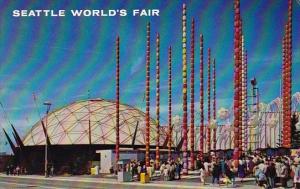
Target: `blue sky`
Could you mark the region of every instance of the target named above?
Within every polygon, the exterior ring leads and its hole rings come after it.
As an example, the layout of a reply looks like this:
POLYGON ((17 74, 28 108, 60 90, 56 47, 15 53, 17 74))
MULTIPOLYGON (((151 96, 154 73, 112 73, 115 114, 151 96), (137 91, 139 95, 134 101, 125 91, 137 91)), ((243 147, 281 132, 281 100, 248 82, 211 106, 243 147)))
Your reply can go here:
MULTIPOLYGON (((173 100, 174 114, 181 114, 181 84, 181 11, 182 3, 187 3, 188 29, 193 16, 196 21, 196 55, 195 59, 196 81, 196 102, 199 102, 199 36, 202 32, 204 36, 205 64, 208 46, 212 49, 212 57, 216 58, 217 78, 217 107, 231 108, 233 97, 233 1, 219 0, 163 1, 158 0, 148 1, 119 1, 115 0, 89 1, 70 0, 16 1, 0 0, 0 100, 5 108, 6 116, 3 110, 0 111, 0 123, 2 128, 9 128, 6 117, 13 123, 23 136, 39 118, 38 112, 45 112, 45 108, 42 104, 45 100, 49 100, 53 103, 52 110, 64 106, 72 102, 88 98, 88 89, 92 98, 115 99, 115 93, 115 37, 120 34, 121 42, 121 102, 135 106, 144 110, 146 105, 143 101, 145 85, 145 73, 146 23, 151 21, 151 106, 155 107, 155 38, 156 32, 160 32, 161 40, 161 86, 162 123, 166 123, 167 99, 167 48, 171 45, 173 49, 173 100), (12 11, 16 9, 51 9, 55 10, 64 9, 67 13, 73 9, 125 9, 130 12, 134 9, 155 9, 160 9, 160 17, 134 17, 130 15, 123 17, 73 17, 68 14, 65 17, 24 17, 16 18, 12 17, 12 11), (33 100, 33 92, 37 97, 37 107, 33 100)), ((245 46, 248 52, 249 78, 256 77, 261 91, 261 101, 268 102, 279 96, 279 83, 281 70, 281 40, 283 35, 284 25, 287 18, 287 0, 255 0, 251 1, 241 0, 241 9, 243 21, 243 29, 245 37, 245 46)), ((300 5, 294 0, 293 25, 293 93, 300 90, 300 78, 296 71, 300 69, 300 5)), ((153 116, 155 109, 151 108, 153 116)))

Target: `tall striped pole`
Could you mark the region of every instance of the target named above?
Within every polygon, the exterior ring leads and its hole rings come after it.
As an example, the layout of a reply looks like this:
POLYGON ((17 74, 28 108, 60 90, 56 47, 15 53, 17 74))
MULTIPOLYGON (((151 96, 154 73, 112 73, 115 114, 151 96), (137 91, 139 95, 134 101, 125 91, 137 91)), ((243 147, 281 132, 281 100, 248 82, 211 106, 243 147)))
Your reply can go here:
POLYGON ((159 169, 160 165, 160 155, 159 150, 160 132, 160 94, 160 38, 159 33, 157 33, 156 40, 156 169, 159 169))
POLYGON ((203 51, 203 36, 201 33, 200 38, 200 134, 199 132, 200 138, 200 145, 199 154, 201 159, 203 158, 204 144, 204 77, 203 70, 204 66, 203 51))
POLYGON ((240 93, 239 95, 240 87, 240 35, 240 2, 239 0, 235 0, 234 3, 234 150, 233 159, 234 159, 236 163, 235 164, 237 167, 237 161, 239 158, 240 152, 239 137, 240 131, 239 133, 240 127, 239 129, 240 119, 240 93))
POLYGON ((187 41, 186 34, 186 6, 187 5, 183 4, 182 14, 182 49, 183 47, 182 54, 182 66, 183 88, 183 92, 182 90, 183 96, 183 121, 182 125, 183 129, 183 174, 186 175, 188 174, 188 163, 187 144, 187 63, 186 44, 186 39, 187 41))
POLYGON ((279 147, 283 147, 283 138, 284 124, 283 126, 284 121, 284 117, 283 113, 284 109, 283 109, 284 107, 283 102, 284 102, 283 98, 284 94, 284 84, 283 84, 285 80, 285 34, 282 39, 282 65, 281 70, 282 74, 281 79, 281 83, 280 81, 281 87, 280 95, 282 102, 281 100, 280 113, 280 118, 279 139, 279 147))
POLYGON ((239 156, 241 156, 243 152, 243 135, 243 114, 243 72, 243 47, 242 49, 243 43, 242 39, 243 37, 242 25, 243 23, 241 17, 240 20, 240 28, 239 26, 240 34, 240 39, 239 56, 240 66, 239 66, 240 84, 239 96, 240 96, 239 119, 239 127, 240 125, 239 134, 239 147, 240 151, 239 156))
POLYGON ((245 85, 244 74, 245 76, 244 63, 244 36, 242 36, 241 41, 242 45, 241 46, 241 114, 242 124, 240 125, 241 127, 240 132, 241 130, 241 135, 240 135, 242 142, 241 147, 241 151, 244 152, 245 152, 245 148, 244 143, 245 145, 245 140, 246 140, 244 135, 245 131, 245 100, 245 94, 244 92, 245 88, 243 87, 245 87, 244 83, 245 85))
POLYGON ((146 143, 146 152, 145 157, 146 167, 149 167, 150 165, 150 153, 149 155, 150 149, 150 23, 148 23, 147 26, 147 34, 146 41, 147 39, 146 52, 146 96, 146 113, 145 117, 146 127, 146 133, 145 131, 146 137, 145 135, 146 143))
POLYGON ((119 86, 120 68, 120 58, 119 47, 120 41, 119 36, 117 36, 116 43, 116 144, 115 148, 116 154, 116 162, 118 162, 120 157, 119 152, 119 142, 120 144, 119 135, 119 98, 119 86))
POLYGON ((283 138, 283 147, 290 148, 291 148, 291 109, 292 77, 292 0, 288 0, 288 20, 285 29, 285 38, 284 61, 283 65, 284 65, 283 87, 283 117, 284 121, 283 138))
POLYGON ((247 50, 245 50, 244 55, 244 70, 245 74, 244 79, 244 87, 245 105, 245 110, 244 108, 245 114, 245 123, 244 128, 245 126, 245 131, 244 135, 245 135, 244 141, 245 145, 244 143, 245 150, 248 150, 248 134, 249 130, 248 125, 248 98, 247 100, 248 94, 248 59, 247 50))
POLYGON ((191 86, 190 102, 191 114, 191 118, 190 135, 190 148, 191 165, 191 169, 194 170, 194 160, 195 162, 194 155, 194 39, 195 41, 194 32, 194 18, 192 19, 191 36, 191 56, 190 60, 191 70, 190 68, 191 73, 190 78, 191 86))
POLYGON ((282 74, 283 83, 282 88, 282 107, 283 121, 282 138, 282 146, 285 147, 286 145, 286 139, 287 133, 285 132, 288 132, 286 128, 286 94, 286 60, 287 59, 286 54, 287 54, 286 49, 286 30, 283 39, 283 53, 282 74))
MULTIPOLYGON (((213 62, 213 118, 216 122, 217 117, 216 116, 216 62, 214 57, 213 62)), ((213 130, 213 150, 216 150, 216 144, 217 142, 216 137, 217 139, 216 134, 217 130, 215 127, 213 130)))
POLYGON ((207 73, 208 78, 207 83, 207 96, 208 100, 207 104, 208 118, 208 124, 206 128, 207 128, 207 134, 206 138, 207 144, 207 151, 210 152, 211 148, 211 130, 210 126, 211 120, 211 70, 210 72, 211 63, 210 58, 211 60, 211 50, 212 49, 208 48, 208 56, 207 73))
POLYGON ((283 98, 282 96, 283 104, 283 147, 287 147, 288 145, 288 138, 287 138, 289 134, 288 131, 289 124, 288 113, 288 97, 288 85, 287 81, 288 73, 287 67, 288 69, 288 49, 287 28, 289 26, 285 25, 285 29, 284 46, 284 53, 283 72, 283 98))
POLYGON ((171 152, 172 144, 172 50, 170 45, 168 53, 168 160, 171 160, 172 158, 172 150, 171 152))
POLYGON ((287 128, 288 132, 286 133, 287 137, 287 142, 286 146, 287 148, 291 148, 292 147, 291 144, 292 140, 291 139, 291 118, 292 116, 291 111, 292 107, 291 109, 292 102, 291 104, 292 92, 292 0, 289 0, 288 3, 288 21, 287 40, 287 82, 287 120, 289 120, 288 123, 287 128))

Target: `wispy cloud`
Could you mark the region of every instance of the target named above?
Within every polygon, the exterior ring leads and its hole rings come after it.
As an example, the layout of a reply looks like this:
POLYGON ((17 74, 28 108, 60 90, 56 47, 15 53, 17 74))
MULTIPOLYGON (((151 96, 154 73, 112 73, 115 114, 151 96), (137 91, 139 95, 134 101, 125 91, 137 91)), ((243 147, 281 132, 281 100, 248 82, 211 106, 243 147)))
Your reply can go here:
POLYGON ((140 56, 137 60, 138 61, 134 62, 130 70, 130 73, 131 75, 136 73, 138 70, 142 68, 144 61, 144 56, 140 56))

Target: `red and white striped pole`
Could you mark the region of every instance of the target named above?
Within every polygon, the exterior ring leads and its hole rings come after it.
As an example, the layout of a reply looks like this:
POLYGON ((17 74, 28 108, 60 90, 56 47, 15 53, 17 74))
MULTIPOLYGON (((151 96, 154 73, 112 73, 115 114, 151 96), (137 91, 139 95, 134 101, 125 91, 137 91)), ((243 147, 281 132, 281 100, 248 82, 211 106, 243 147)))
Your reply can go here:
POLYGON ((172 158, 172 150, 171 152, 172 144, 172 50, 170 45, 168 53, 168 160, 171 160, 172 158))
POLYGON ((246 139, 244 134, 245 132, 245 120, 246 122, 245 115, 245 76, 245 71, 244 66, 245 68, 244 55, 244 37, 242 34, 241 41, 241 75, 241 116, 242 122, 240 132, 241 130, 241 135, 240 135, 242 142, 241 146, 241 150, 244 154, 245 150, 245 141, 246 139))
POLYGON ((119 36, 117 36, 116 43, 116 144, 115 148, 116 154, 116 162, 118 162, 120 157, 119 150, 120 141, 119 138, 119 98, 119 86, 120 68, 120 58, 119 47, 120 41, 119 36))
POLYGON ((292 23, 292 0, 288 0, 288 19, 287 23, 285 27, 284 48, 284 53, 283 72, 283 147, 290 148, 291 148, 291 102, 292 74, 292 23))
POLYGON ((233 159, 234 159, 236 163, 234 164, 237 166, 238 161, 240 153, 239 134, 239 130, 240 130, 239 126, 240 122, 240 92, 239 94, 240 88, 240 35, 241 37, 240 30, 240 2, 239 0, 235 0, 234 3, 234 32, 234 150, 233 159))
POLYGON ((245 103, 244 101, 245 105, 245 126, 244 124, 245 128, 245 134, 244 132, 245 137, 244 141, 245 145, 245 150, 248 150, 248 135, 249 131, 248 124, 248 98, 247 100, 248 92, 248 63, 247 50, 245 50, 244 55, 244 66, 245 78, 244 76, 245 80, 244 83, 245 103))
POLYGON ((160 38, 159 33, 157 33, 156 42, 156 169, 159 169, 160 167, 160 155, 159 150, 160 132, 160 38))
POLYGON ((288 85, 287 81, 288 75, 288 51, 288 38, 287 34, 288 32, 287 25, 285 25, 285 29, 284 44, 284 53, 283 72, 283 95, 282 99, 283 105, 283 147, 287 147, 288 145, 288 138, 289 132, 288 134, 289 121, 290 123, 288 116, 288 102, 289 104, 288 95, 288 85))
MULTIPOLYGON (((213 118, 216 122, 217 119, 216 114, 216 62, 214 57, 213 62, 213 118)), ((213 150, 216 150, 216 144, 217 142, 216 137, 217 139, 216 135, 217 129, 215 128, 213 128, 213 150)), ((217 125, 217 122, 216 123, 217 125)))
POLYGON ((207 74, 208 78, 207 85, 207 96, 208 100, 207 104, 208 118, 208 124, 206 128, 207 128, 207 134, 206 138, 207 144, 207 152, 210 152, 211 148, 211 130, 210 126, 211 122, 211 70, 210 72, 211 63, 210 58, 211 60, 211 50, 212 49, 208 48, 208 55, 207 74))
POLYGON ((286 138, 287 142, 286 146, 287 148, 291 148, 291 119, 292 115, 291 112, 291 108, 292 88, 292 0, 289 0, 288 3, 288 18, 287 37, 287 78, 286 82, 287 90, 287 120, 289 120, 288 123, 287 128, 288 132, 285 134, 287 135, 286 138))
POLYGON ((240 17, 239 24, 239 44, 239 82, 240 80, 239 87, 239 122, 239 139, 238 137, 239 145, 239 157, 240 157, 243 151, 242 150, 243 142, 242 133, 243 135, 243 131, 242 124, 243 126, 242 119, 243 104, 242 87, 242 52, 242 21, 240 17))
POLYGON ((149 167, 150 165, 150 125, 150 23, 148 23, 147 26, 147 34, 146 41, 147 39, 146 52, 146 96, 146 113, 145 117, 146 127, 145 137, 146 141, 145 140, 146 146, 146 150, 145 159, 146 167, 149 167))
POLYGON ((204 77, 203 70, 204 66, 203 51, 203 36, 201 33, 200 38, 200 145, 199 154, 201 159, 203 158, 204 144, 204 77))
POLYGON ((190 136, 190 150, 191 164, 191 168, 193 171, 195 166, 194 163, 195 159, 194 158, 194 39, 195 41, 194 32, 194 26, 195 22, 193 17, 192 21, 191 32, 191 55, 190 62, 191 67, 190 69, 191 73, 190 78, 191 86, 190 84, 191 90, 190 99, 191 117, 190 136))

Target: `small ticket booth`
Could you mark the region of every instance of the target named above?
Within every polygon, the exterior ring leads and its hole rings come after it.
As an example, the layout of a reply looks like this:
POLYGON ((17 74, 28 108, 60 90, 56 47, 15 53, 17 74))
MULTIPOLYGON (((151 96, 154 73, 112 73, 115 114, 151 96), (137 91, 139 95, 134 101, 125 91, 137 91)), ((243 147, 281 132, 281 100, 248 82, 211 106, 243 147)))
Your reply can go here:
POLYGON ((117 164, 118 172, 118 181, 121 182, 128 182, 132 181, 131 168, 130 164, 130 160, 129 159, 125 159, 123 160, 119 160, 117 164))

